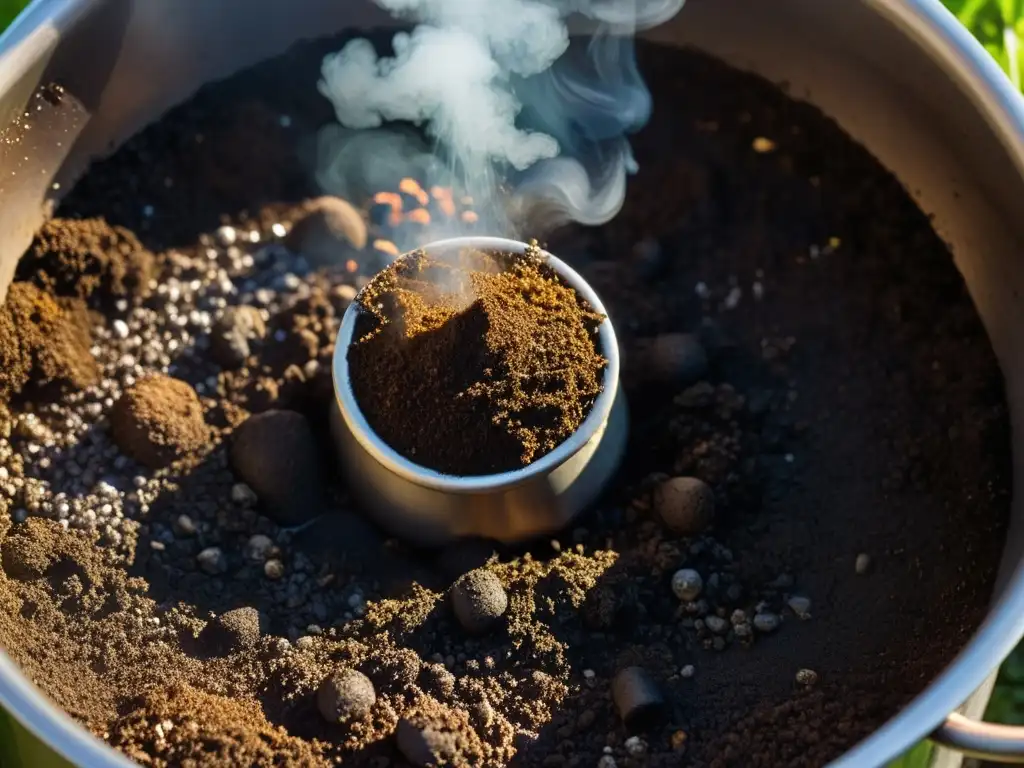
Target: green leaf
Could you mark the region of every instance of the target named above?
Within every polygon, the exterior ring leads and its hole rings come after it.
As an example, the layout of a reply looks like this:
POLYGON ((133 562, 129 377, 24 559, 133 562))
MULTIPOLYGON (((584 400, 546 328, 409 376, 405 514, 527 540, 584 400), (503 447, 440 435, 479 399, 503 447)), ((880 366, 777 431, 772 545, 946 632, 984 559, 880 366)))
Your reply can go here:
POLYGON ((28 0, 0 0, 0 30, 5 29, 28 4, 28 0))
POLYGON ((892 761, 888 764, 887 768, 927 768, 931 765, 932 755, 934 748, 933 744, 929 741, 925 740, 920 742, 902 756, 892 761))

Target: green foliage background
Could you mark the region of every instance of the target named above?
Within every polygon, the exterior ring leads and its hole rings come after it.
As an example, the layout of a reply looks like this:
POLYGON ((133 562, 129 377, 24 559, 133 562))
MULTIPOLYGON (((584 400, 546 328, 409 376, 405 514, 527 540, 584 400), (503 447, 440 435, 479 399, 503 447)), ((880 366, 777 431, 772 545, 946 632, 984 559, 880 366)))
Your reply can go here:
MULTIPOLYGON (((942 0, 945 4, 973 34, 1002 67, 1019 90, 1024 80, 1024 54, 1021 50, 1021 40, 1024 36, 1024 0, 942 0)), ((1024 649, 1018 649, 1003 664, 986 717, 992 721, 1013 724, 1024 724, 1024 649)), ((12 720, 0 712, 0 768, 60 768, 66 764, 43 749, 12 720)), ((891 763, 889 768, 927 768, 933 748, 929 742, 922 742, 901 758, 891 763)), ((28 3, 24 0, 0 0, 0 29, 6 28, 28 3)), ((822 0, 829 3, 839 0, 822 0)))

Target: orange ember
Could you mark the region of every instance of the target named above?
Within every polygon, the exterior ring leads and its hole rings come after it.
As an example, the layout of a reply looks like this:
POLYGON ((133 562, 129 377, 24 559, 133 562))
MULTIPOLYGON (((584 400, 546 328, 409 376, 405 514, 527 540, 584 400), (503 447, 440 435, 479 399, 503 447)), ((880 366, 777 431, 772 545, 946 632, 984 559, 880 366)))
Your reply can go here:
POLYGON ((431 218, 429 213, 426 209, 420 208, 409 212, 406 216, 406 220, 419 224, 427 225, 431 223, 431 218))
POLYGON ((358 269, 358 263, 354 260, 348 259, 345 264, 346 270, 350 273, 355 273, 358 269))
POLYGON ((399 193, 382 191, 375 194, 373 199, 375 204, 387 204, 395 211, 402 211, 402 199, 399 193))
POLYGON ((472 211, 463 211, 461 215, 461 220, 465 223, 476 223, 479 219, 478 215, 472 211))
POLYGON ((416 198, 420 205, 427 205, 429 202, 429 197, 426 192, 416 180, 411 178, 403 178, 399 184, 399 191, 416 198))
POLYGON ((388 217, 389 223, 393 226, 398 225, 402 219, 402 211, 403 205, 401 195, 397 193, 383 191, 375 194, 373 199, 375 204, 386 204, 391 208, 391 212, 388 217))
POLYGON ((453 191, 449 188, 437 186, 433 186, 430 191, 432 196, 437 203, 439 208, 444 215, 450 218, 456 216, 456 206, 453 197, 453 191))
POLYGON ((396 245, 391 241, 383 239, 378 239, 373 242, 373 246, 376 250, 395 256, 399 256, 399 251, 396 245))

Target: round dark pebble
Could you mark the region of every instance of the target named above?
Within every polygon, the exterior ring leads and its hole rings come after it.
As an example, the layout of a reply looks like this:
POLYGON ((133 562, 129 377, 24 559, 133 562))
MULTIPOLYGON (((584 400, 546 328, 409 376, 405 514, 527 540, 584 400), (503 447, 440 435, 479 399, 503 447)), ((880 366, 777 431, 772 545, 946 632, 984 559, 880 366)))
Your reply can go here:
POLYGON ((618 672, 612 682, 612 697, 619 715, 628 727, 644 728, 656 723, 664 713, 664 699, 655 683, 642 667, 626 667, 618 672))
POLYGON ((227 307, 215 323, 210 336, 211 352, 215 360, 224 368, 236 368, 242 365, 251 353, 250 342, 264 338, 266 331, 264 322, 258 310, 249 306, 227 307))
POLYGON ((358 210, 345 200, 331 196, 324 196, 312 201, 306 215, 295 223, 285 239, 285 244, 292 252, 302 254, 312 266, 325 266, 342 264, 351 253, 363 249, 367 241, 367 226, 358 210))
POLYGON ((254 607, 241 607, 221 614, 208 622, 199 636, 200 643, 211 652, 218 655, 225 655, 254 647, 261 637, 261 616, 254 607))
POLYGON ((321 512, 324 498, 324 487, 319 463, 320 457, 311 428, 303 415, 293 411, 271 410, 250 417, 234 432, 230 453, 231 466, 237 474, 257 495, 269 515, 280 525, 296 525, 310 520, 321 512))
POLYGON ((661 483, 654 491, 654 508, 664 523, 675 533, 681 535, 693 535, 704 531, 713 522, 715 501, 713 492, 709 486, 701 480, 693 477, 675 477, 661 483))
POLYGON ((680 333, 668 333, 656 337, 650 340, 641 357, 641 364, 647 365, 646 378, 653 377, 661 381, 685 386, 701 379, 708 373, 708 357, 699 339, 695 335, 680 333))
POLYGON ((451 600, 456 617, 464 628, 471 633, 482 633, 492 627, 505 612, 508 606, 507 594, 498 578, 492 572, 482 569, 477 569, 463 575, 451 587, 451 600))
POLYGON ((372 682, 363 674, 353 669, 342 669, 326 677, 320 684, 317 694, 317 705, 322 716, 329 722, 338 723, 360 718, 367 714, 376 701, 376 693, 372 682))

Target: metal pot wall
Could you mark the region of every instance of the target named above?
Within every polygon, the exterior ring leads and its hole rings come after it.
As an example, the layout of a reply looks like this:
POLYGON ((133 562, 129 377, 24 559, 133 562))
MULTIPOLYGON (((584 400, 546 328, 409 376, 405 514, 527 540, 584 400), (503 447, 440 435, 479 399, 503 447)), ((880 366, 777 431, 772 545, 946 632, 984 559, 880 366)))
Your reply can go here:
MULTIPOLYGON (((1015 479, 1024 473, 1024 347, 1019 320, 1024 309, 1024 219, 1012 210, 1024 197, 1024 104, 982 49, 935 0, 691 0, 679 17, 650 33, 653 38, 698 47, 740 67, 789 84, 792 94, 817 104, 889 167, 915 196, 953 250, 1003 365, 1013 425, 1015 479)), ((81 174, 90 159, 109 150, 205 82, 225 76, 286 49, 293 42, 348 27, 382 26, 390 21, 380 10, 363 0, 38 0, 0 40, 0 124, 14 140, 0 143, 0 298, 46 207, 81 174), (38 86, 55 81, 65 85, 66 96, 57 106, 36 96, 38 86), (30 106, 32 128, 24 131, 21 118, 30 106)), ((955 661, 896 717, 837 761, 840 766, 882 766, 928 734, 964 750, 1024 757, 1024 738, 1012 729, 989 728, 969 720, 985 706, 995 669, 1024 633, 1024 502, 1017 493, 998 584, 987 619, 955 661)), ((0 703, 41 740, 76 764, 94 766, 129 765, 128 761, 87 734, 34 689, 7 658, 0 653, 0 703)), ((959 760, 947 751, 937 759, 947 766, 959 760)))

